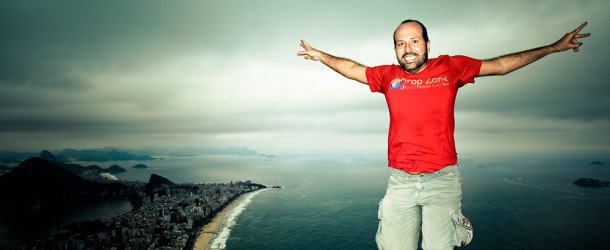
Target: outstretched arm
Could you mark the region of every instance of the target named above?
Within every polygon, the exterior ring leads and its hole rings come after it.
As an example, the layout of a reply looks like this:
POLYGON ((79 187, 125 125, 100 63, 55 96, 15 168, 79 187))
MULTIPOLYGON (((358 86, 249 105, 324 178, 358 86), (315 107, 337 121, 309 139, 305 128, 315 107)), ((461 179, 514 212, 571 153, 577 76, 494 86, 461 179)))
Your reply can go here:
POLYGON ((482 63, 480 71, 480 76, 493 75, 504 75, 523 67, 548 55, 557 52, 562 52, 571 49, 575 52, 578 52, 582 43, 577 40, 578 39, 590 36, 590 33, 580 34, 578 33, 587 25, 587 21, 573 31, 564 35, 561 39, 554 43, 549 45, 521 52, 506 55, 491 59, 485 60, 482 63))
POLYGON ((298 56, 301 56, 305 59, 310 60, 319 61, 335 71, 348 78, 366 84, 368 84, 366 76, 366 66, 349 59, 337 57, 315 49, 305 42, 302 39, 300 45, 304 50, 297 53, 298 56))

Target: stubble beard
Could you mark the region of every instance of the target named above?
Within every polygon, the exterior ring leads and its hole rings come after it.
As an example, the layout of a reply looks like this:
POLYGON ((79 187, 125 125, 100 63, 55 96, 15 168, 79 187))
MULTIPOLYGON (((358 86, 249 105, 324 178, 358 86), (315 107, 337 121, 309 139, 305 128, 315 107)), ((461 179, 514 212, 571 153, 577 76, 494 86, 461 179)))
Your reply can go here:
POLYGON ((413 74, 418 73, 426 64, 428 60, 428 53, 426 52, 423 56, 413 53, 404 54, 401 58, 398 58, 399 63, 402 68, 407 72, 413 74), (410 63, 406 63, 404 59, 402 59, 406 56, 410 56, 408 55, 415 55, 417 58, 415 62, 410 63))

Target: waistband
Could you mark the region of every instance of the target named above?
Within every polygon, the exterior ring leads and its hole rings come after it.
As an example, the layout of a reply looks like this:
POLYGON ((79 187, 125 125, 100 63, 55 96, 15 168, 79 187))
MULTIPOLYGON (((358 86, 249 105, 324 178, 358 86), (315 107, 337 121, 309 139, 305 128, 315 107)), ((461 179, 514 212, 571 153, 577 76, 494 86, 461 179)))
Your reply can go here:
POLYGON ((412 174, 397 168, 391 168, 391 172, 392 174, 396 174, 400 176, 412 178, 415 177, 428 178, 432 178, 445 175, 451 172, 458 171, 458 164, 453 165, 447 166, 437 171, 430 173, 426 173, 412 174))

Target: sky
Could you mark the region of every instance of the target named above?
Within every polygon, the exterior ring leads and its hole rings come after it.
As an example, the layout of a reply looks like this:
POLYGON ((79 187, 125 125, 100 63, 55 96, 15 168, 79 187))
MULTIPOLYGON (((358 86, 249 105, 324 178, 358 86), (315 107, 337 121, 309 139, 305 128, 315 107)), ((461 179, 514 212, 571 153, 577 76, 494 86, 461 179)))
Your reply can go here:
POLYGON ((476 83, 460 88, 456 105, 456 140, 458 154, 512 152, 610 152, 610 72, 608 64, 610 33, 610 1, 525 0, 511 1, 286 1, 282 0, 126 1, 16 1, 0 0, 0 150, 27 151, 100 148, 107 146, 131 148, 160 147, 224 147, 243 146, 265 153, 343 152, 385 154, 387 147, 388 111, 383 95, 370 92, 367 86, 344 78, 320 63, 297 57, 300 39, 304 39, 315 48, 371 66, 396 63, 391 34, 404 19, 418 19, 427 26, 431 42, 430 58, 446 54, 485 59, 551 44, 584 22, 589 22, 583 31, 592 33, 578 52, 555 53, 509 75, 477 78, 476 83))

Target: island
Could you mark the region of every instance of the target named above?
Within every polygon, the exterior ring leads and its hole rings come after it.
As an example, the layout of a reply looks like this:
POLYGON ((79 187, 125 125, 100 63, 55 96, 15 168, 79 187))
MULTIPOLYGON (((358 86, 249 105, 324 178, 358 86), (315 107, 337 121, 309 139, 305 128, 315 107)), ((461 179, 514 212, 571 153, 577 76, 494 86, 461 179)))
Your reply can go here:
POLYGON ((144 164, 137 164, 135 165, 131 168, 138 169, 144 169, 148 168, 148 166, 144 164))
POLYGON ((589 165, 596 165, 605 166, 606 164, 605 162, 599 161, 592 161, 587 164, 589 165))
POLYGON ((580 178, 576 180, 572 183, 578 186, 587 187, 610 187, 610 182, 606 182, 602 181, 592 178, 580 178))

